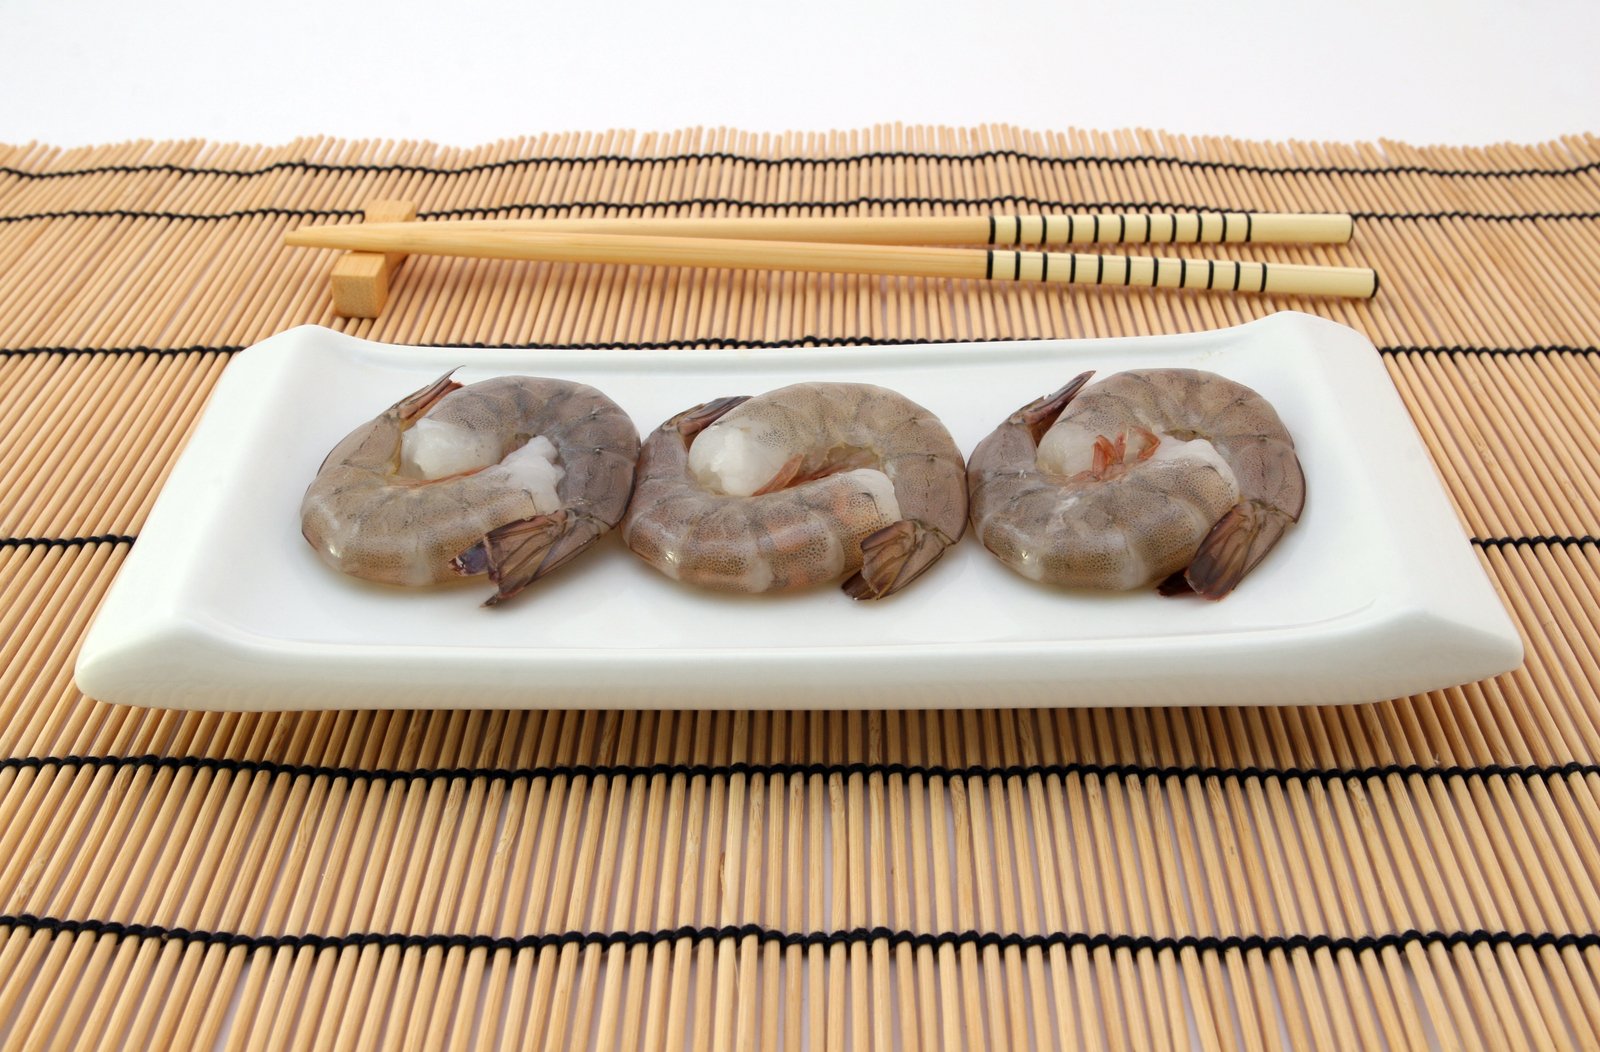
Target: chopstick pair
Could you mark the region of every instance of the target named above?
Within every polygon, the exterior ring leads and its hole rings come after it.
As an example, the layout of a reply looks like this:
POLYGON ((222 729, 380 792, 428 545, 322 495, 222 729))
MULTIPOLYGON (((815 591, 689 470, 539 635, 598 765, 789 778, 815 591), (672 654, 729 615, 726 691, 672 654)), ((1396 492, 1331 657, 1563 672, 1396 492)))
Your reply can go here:
POLYGON ((561 262, 683 266, 1002 280, 1336 296, 1367 298, 1376 294, 1379 280, 1373 269, 1240 261, 1022 250, 1019 245, 1108 243, 1342 243, 1350 239, 1354 223, 1348 215, 1244 213, 1100 214, 826 218, 665 218, 433 221, 306 227, 287 233, 287 245, 389 254, 406 253, 561 262), (978 249, 933 246, 973 242, 992 246, 978 249))

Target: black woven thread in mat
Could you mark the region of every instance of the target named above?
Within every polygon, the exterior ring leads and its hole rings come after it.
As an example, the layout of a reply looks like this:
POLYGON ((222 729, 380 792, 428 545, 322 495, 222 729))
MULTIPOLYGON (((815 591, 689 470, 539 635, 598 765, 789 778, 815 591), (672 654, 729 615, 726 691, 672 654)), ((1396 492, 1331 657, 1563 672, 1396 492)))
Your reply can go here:
POLYGON ((1566 177, 1600 171, 1600 162, 1584 162, 1551 167, 1471 168, 1411 163, 1384 165, 1307 164, 1277 165, 1180 157, 1161 154, 1083 154, 1059 156, 1011 148, 964 151, 873 150, 829 157, 782 156, 767 157, 724 151, 698 151, 656 155, 598 154, 583 156, 527 156, 453 166, 395 162, 321 162, 302 159, 277 161, 251 168, 227 168, 169 163, 132 163, 99 165, 53 170, 30 170, 0 165, 0 174, 27 180, 50 180, 111 173, 157 173, 249 179, 285 170, 330 174, 412 174, 448 177, 523 167, 583 167, 593 165, 649 167, 718 162, 757 167, 831 168, 896 161, 973 164, 996 160, 1009 160, 1055 168, 1162 166, 1201 171, 1224 171, 1244 174, 1370 176, 1416 175, 1472 179, 1566 177))
POLYGON ((664 945, 683 941, 751 940, 795 947, 830 947, 882 942, 913 947, 1042 948, 1168 952, 1190 950, 1209 953, 1236 952, 1371 952, 1410 946, 1545 948, 1589 950, 1600 946, 1600 933, 1509 932, 1480 929, 1457 931, 1406 931, 1373 935, 1283 934, 1152 936, 1098 933, 1058 932, 1031 935, 974 931, 924 933, 877 927, 818 932, 785 932, 753 924, 699 927, 687 926, 653 931, 565 932, 500 937, 476 934, 417 934, 366 932, 343 934, 254 935, 96 920, 79 920, 21 914, 0 916, 0 927, 40 932, 213 945, 251 950, 306 949, 318 951, 363 947, 516 951, 573 945, 595 947, 664 945))
MULTIPOLYGON (((1057 336, 985 337, 938 338, 926 337, 827 336, 806 334, 783 339, 761 339, 710 335, 657 341, 612 341, 559 343, 537 342, 463 342, 431 343, 426 346, 437 349, 532 351, 588 351, 641 350, 831 348, 1027 342, 1064 339, 1057 336)), ((0 357, 148 355, 152 356, 231 355, 247 349, 247 344, 197 344, 169 347, 134 344, 108 347, 53 345, 0 348, 0 357)), ((1600 347, 1589 345, 1539 344, 1520 346, 1451 345, 1392 345, 1376 347, 1380 355, 1519 357, 1555 354, 1590 356, 1600 354, 1600 347)))
MULTIPOLYGON (((1025 208, 1058 211, 1119 211, 1142 210, 1249 213, 1257 210, 1251 207, 1156 200, 1081 202, 1010 194, 986 197, 866 196, 837 200, 764 201, 726 198, 695 198, 653 201, 520 202, 491 206, 471 206, 417 212, 417 219, 503 218, 520 212, 541 215, 579 211, 602 213, 719 208, 766 212, 799 210, 813 212, 871 208, 944 207, 967 208, 1025 208)), ((361 209, 322 209, 285 206, 260 206, 212 213, 197 213, 134 209, 72 209, 0 215, 0 224, 77 219, 118 219, 210 222, 254 218, 334 219, 363 217, 361 209)), ((1466 209, 1439 210, 1353 211, 1346 213, 1358 221, 1429 221, 1462 220, 1501 223, 1600 220, 1600 211, 1489 212, 1466 209)))
POLYGON ((1265 780, 1324 785, 1396 778, 1489 779, 1535 780, 1600 776, 1600 764, 1573 762, 1556 765, 1427 766, 1418 764, 1390 764, 1356 768, 1230 767, 1206 765, 1160 766, 1129 763, 1072 762, 1068 763, 952 766, 873 762, 817 763, 776 763, 738 762, 723 764, 664 763, 646 764, 572 764, 522 768, 361 768, 194 756, 145 755, 32 756, 0 758, 0 770, 15 769, 198 771, 235 774, 337 779, 388 784, 472 780, 508 782, 525 780, 676 777, 693 778, 765 777, 769 778, 870 776, 951 780, 979 778, 1020 779, 1035 777, 1164 780, 1265 780))

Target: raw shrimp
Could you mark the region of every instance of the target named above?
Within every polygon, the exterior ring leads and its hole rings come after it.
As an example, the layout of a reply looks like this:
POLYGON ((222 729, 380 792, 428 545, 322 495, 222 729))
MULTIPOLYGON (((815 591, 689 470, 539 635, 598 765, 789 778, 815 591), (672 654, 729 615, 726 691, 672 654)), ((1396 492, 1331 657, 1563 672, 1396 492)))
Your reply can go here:
POLYGON ((1016 412, 974 450, 969 465, 972 523, 981 542, 1011 568, 1034 580, 1067 587, 1130 589, 1161 582, 1164 595, 1191 590, 1209 599, 1222 599, 1258 564, 1302 511, 1306 486, 1292 440, 1272 406, 1252 389, 1213 373, 1187 369, 1148 369, 1117 373, 1083 391, 1092 371, 1016 412))
POLYGON ((635 493, 622 526, 624 542, 641 558, 674 580, 715 590, 751 593, 801 588, 851 575, 842 588, 855 599, 880 599, 908 585, 959 539, 966 525, 966 480, 962 456, 944 427, 931 413, 893 391, 866 384, 813 382, 789 386, 755 398, 725 398, 698 406, 668 420, 643 444, 635 493))
POLYGON ((303 534, 325 562, 345 573, 372 581, 401 585, 423 585, 487 572, 498 589, 485 605, 495 605, 578 555, 619 521, 630 495, 640 439, 630 418, 606 396, 589 386, 557 379, 518 376, 500 377, 464 387, 446 376, 404 399, 345 438, 330 453, 306 493, 301 508, 303 534))

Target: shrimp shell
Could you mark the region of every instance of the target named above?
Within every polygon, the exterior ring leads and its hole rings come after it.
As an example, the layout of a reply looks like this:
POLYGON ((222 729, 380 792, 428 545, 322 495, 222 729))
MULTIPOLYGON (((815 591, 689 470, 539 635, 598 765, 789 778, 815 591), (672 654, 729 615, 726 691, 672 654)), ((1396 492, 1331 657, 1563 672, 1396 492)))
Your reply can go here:
POLYGON ((619 521, 630 495, 640 441, 631 419, 605 395, 590 386, 557 379, 510 375, 464 386, 445 376, 357 428, 332 450, 305 494, 301 510, 303 535, 322 559, 339 571, 374 582, 416 586, 487 572, 499 589, 486 605, 494 605, 578 555, 619 521), (552 442, 564 474, 555 487, 560 509, 542 514, 529 492, 492 467, 434 480, 402 477, 402 434, 422 416, 497 439, 502 457, 540 435, 552 442))
POLYGON ((755 398, 725 398, 696 407, 670 419, 647 439, 641 453, 635 494, 622 525, 624 542, 641 558, 671 578, 696 586, 728 592, 762 592, 803 588, 851 575, 842 588, 855 599, 877 599, 901 590, 930 566, 965 530, 967 501, 964 461, 949 434, 933 414, 895 392, 874 385, 814 382, 792 385, 755 398), (739 426, 786 460, 769 484, 748 497, 714 492, 698 480, 690 467, 690 446, 704 428, 739 426), (892 487, 892 500, 882 490, 884 476, 892 487))
POLYGON ((976 447, 969 461, 972 524, 981 542, 1007 565, 1030 579, 1066 587, 1129 589, 1161 582, 1163 594, 1192 590, 1211 600, 1225 596, 1255 567, 1302 512, 1306 486, 1293 441, 1272 406, 1252 389, 1214 373, 1188 369, 1150 369, 1119 372, 1084 390, 1092 372, 1019 410, 976 447), (1076 452, 1078 464, 1049 463, 1051 458, 1076 452))

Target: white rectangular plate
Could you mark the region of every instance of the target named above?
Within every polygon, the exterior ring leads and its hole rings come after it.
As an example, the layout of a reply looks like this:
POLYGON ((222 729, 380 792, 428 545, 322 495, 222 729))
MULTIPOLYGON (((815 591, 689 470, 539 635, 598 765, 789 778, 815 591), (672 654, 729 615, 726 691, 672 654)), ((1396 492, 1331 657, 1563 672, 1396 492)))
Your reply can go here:
POLYGON ((82 690, 104 701, 160 707, 244 710, 371 708, 1130 706, 1200 704, 1323 704, 1384 699, 1485 678, 1520 664, 1521 642, 1470 546, 1373 345, 1348 327, 1287 312, 1232 330, 1149 338, 832 349, 738 351, 504 352, 383 346, 314 327, 292 329, 238 355, 226 371, 85 640, 76 674, 82 690), (597 385, 632 415, 644 435, 675 412, 720 395, 756 393, 806 379, 873 382, 896 389, 940 415, 965 453, 1014 409, 1081 372, 1158 366, 1208 368, 1256 388, 1274 404, 1296 440, 1309 488, 1303 519, 1233 595, 1220 602, 1137 594, 1068 593, 1033 585, 1003 567, 970 535, 907 591, 880 603, 855 603, 831 586, 796 595, 736 597, 694 591, 664 578, 628 554, 614 532, 578 561, 502 607, 483 609, 484 581, 412 591, 365 584, 325 568, 299 534, 299 499, 330 447, 357 425, 454 366, 463 383, 509 373, 560 376, 597 385))

